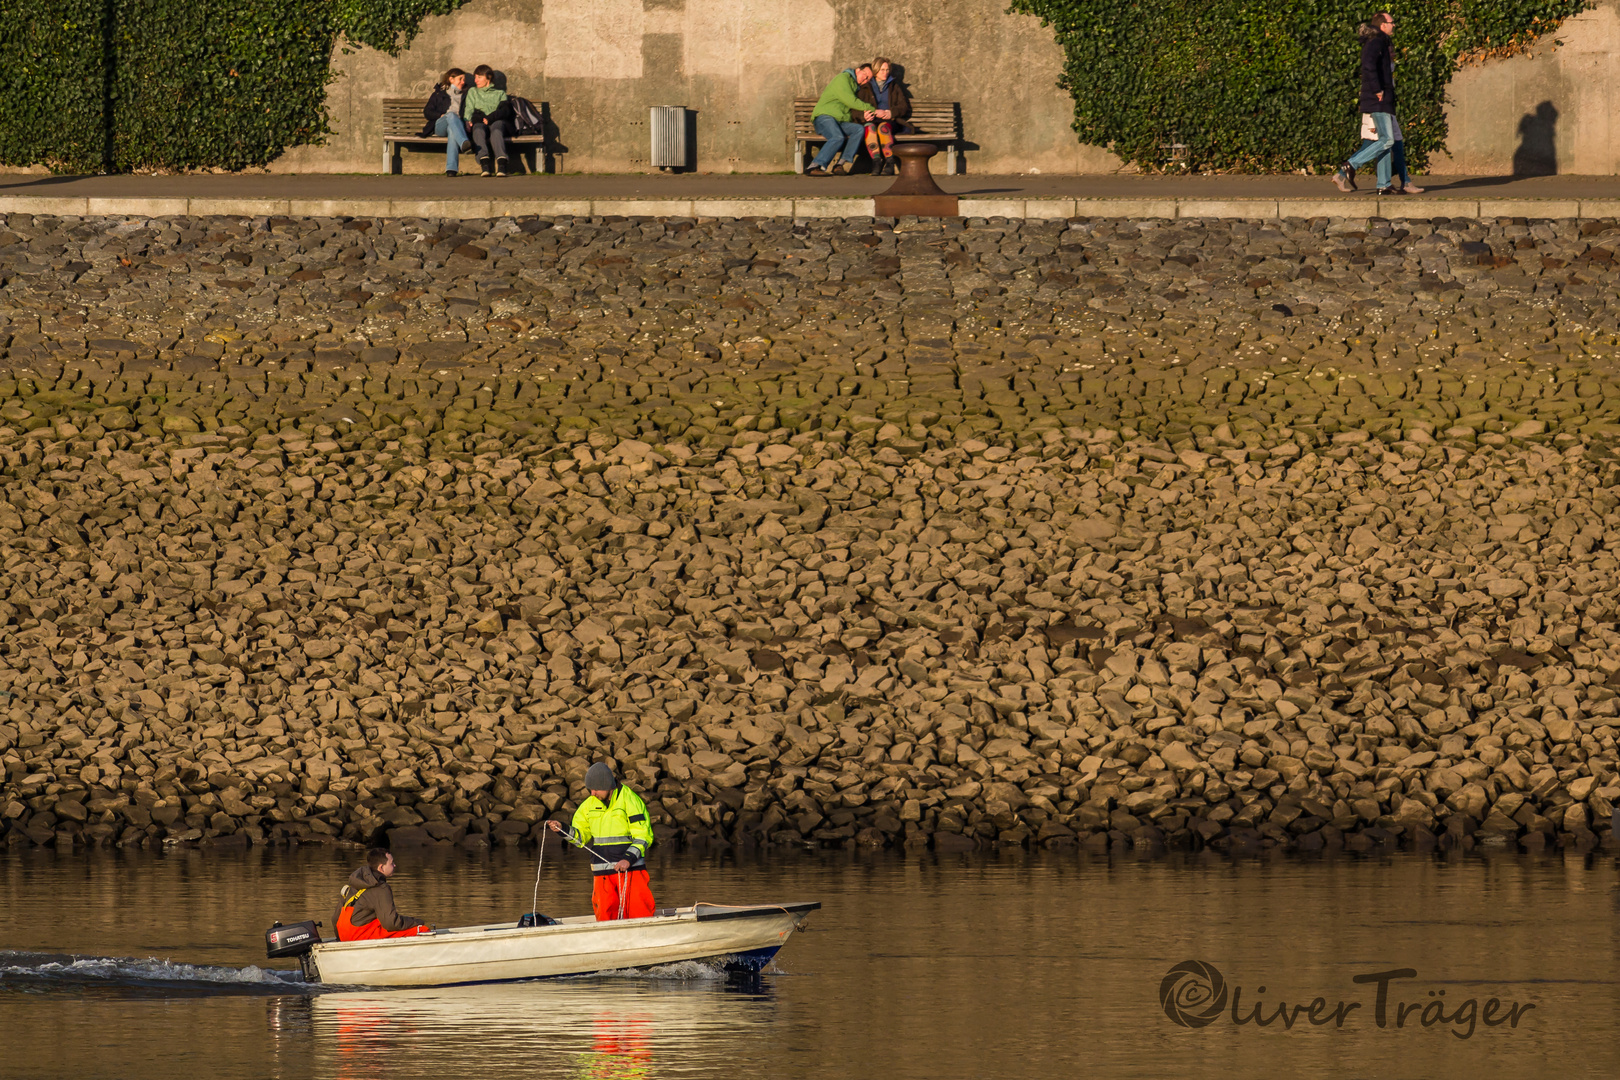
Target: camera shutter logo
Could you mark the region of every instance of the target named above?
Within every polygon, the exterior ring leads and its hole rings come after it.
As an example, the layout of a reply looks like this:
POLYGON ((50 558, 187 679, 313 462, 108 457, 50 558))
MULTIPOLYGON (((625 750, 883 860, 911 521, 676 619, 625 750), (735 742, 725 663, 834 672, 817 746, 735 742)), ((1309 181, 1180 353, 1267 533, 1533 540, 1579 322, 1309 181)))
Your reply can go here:
POLYGON ((1223 976, 1213 965, 1203 961, 1187 960, 1174 965, 1166 974, 1161 982, 1159 997, 1166 1016, 1181 1027, 1202 1028, 1215 1020, 1225 1007, 1228 993, 1223 976))

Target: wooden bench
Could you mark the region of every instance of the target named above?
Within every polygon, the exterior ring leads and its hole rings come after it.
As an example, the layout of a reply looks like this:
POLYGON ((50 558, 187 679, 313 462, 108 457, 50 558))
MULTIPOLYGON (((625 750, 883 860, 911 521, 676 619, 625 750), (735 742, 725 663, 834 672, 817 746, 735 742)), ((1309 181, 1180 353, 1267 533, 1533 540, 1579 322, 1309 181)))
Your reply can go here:
MULTIPOLYGON (((958 147, 963 139, 959 102, 912 101, 912 112, 906 123, 912 131, 895 135, 895 142, 932 142, 946 145, 948 175, 958 174, 958 147)), ((825 139, 813 128, 812 117, 817 98, 798 98, 793 101, 795 148, 793 162, 795 173, 804 173, 806 153, 811 142, 824 143, 825 139)))
MULTIPOLYGON (((391 174, 400 171, 398 147, 405 144, 427 145, 445 147, 449 139, 444 136, 423 136, 419 134, 425 124, 424 110, 426 99, 402 98, 384 98, 383 105, 384 172, 391 174)), ((508 145, 524 156, 529 172, 549 172, 551 168, 551 151, 547 136, 542 135, 517 135, 506 140, 508 145)), ((538 102, 535 107, 541 112, 543 131, 550 128, 548 103, 538 102)))

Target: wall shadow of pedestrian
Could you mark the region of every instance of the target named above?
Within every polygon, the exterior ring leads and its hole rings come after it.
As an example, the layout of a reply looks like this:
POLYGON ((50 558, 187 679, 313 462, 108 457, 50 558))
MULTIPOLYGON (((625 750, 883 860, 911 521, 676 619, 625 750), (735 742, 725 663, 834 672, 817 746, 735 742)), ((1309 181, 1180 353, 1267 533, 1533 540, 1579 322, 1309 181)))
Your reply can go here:
POLYGON ((1537 105, 1535 111, 1522 117, 1519 123, 1520 144, 1513 157, 1513 176, 1548 176, 1557 174, 1556 127, 1559 112, 1551 101, 1544 101, 1537 105))
POLYGON ((1505 176, 1472 177, 1445 184, 1435 184, 1431 190, 1452 190, 1466 188, 1504 185, 1523 178, 1557 175, 1556 128, 1559 113, 1552 101, 1542 101, 1533 111, 1521 117, 1518 127, 1520 144, 1513 154, 1511 173, 1505 176))

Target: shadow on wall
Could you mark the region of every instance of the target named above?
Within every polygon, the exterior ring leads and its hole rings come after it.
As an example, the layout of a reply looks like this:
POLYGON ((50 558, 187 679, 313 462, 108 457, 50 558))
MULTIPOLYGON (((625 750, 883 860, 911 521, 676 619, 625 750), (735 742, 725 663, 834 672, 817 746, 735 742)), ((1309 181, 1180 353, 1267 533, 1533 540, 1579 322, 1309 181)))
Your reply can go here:
POLYGON ((1520 145, 1512 156, 1512 175, 1524 177, 1557 175, 1556 126, 1559 113, 1551 101, 1542 101, 1534 111, 1523 116, 1519 123, 1520 145))
POLYGON ((569 152, 569 148, 561 141, 561 133, 552 116, 548 102, 535 100, 533 93, 520 93, 516 90, 509 89, 507 72, 499 69, 492 69, 491 84, 509 95, 529 98, 541 114, 543 131, 547 141, 548 153, 537 161, 537 173, 561 172, 561 163, 556 159, 569 152))

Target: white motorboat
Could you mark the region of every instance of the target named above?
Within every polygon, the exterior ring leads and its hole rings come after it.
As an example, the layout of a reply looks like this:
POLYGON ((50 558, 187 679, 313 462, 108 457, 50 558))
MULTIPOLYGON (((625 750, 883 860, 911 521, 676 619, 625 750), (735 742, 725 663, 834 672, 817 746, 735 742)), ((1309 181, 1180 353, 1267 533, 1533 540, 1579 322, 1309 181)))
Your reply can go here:
POLYGON ((337 985, 421 987, 523 980, 652 967, 694 960, 742 973, 758 973, 775 955, 820 902, 801 902, 775 905, 726 906, 705 903, 665 910, 646 918, 598 922, 592 916, 571 917, 536 926, 501 924, 447 928, 416 936, 351 942, 321 941, 313 922, 274 927, 267 933, 267 953, 271 958, 298 957, 308 980, 337 985))

